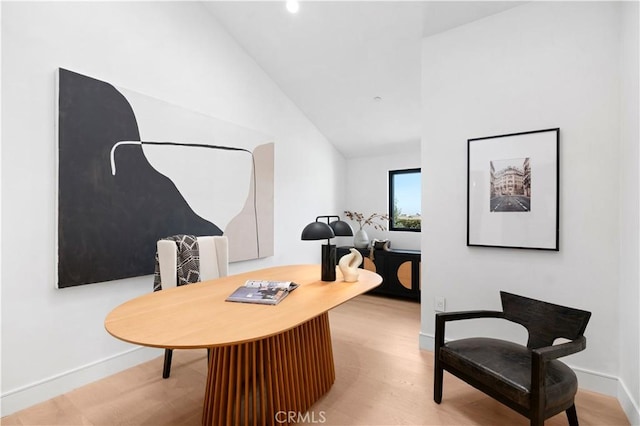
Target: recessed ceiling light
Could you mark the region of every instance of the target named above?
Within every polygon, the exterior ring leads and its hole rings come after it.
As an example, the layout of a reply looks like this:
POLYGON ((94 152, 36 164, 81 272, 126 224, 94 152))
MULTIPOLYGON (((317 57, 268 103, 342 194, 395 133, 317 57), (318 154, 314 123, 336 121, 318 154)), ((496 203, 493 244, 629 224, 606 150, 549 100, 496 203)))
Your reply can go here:
POLYGON ((297 0, 288 0, 286 3, 286 7, 289 12, 294 14, 298 12, 299 8, 299 4, 297 0))

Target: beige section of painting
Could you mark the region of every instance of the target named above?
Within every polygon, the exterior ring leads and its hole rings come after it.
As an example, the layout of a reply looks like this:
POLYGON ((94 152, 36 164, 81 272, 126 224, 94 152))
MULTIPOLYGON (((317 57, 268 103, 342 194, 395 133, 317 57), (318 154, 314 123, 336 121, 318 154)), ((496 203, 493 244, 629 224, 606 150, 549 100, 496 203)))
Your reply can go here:
POLYGON ((274 143, 268 143, 256 147, 253 153, 255 165, 248 197, 244 206, 238 215, 231 220, 224 233, 229 239, 229 260, 232 262, 272 256, 274 252, 274 219, 273 215, 274 207, 274 143))

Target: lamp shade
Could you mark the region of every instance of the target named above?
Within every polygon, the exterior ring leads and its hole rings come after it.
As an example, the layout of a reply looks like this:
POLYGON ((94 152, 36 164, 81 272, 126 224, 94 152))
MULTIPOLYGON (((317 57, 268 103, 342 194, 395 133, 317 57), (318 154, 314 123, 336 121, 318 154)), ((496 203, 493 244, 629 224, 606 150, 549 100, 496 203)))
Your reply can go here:
POLYGON ((301 239, 304 240, 315 240, 330 239, 335 237, 334 231, 327 223, 319 222, 312 222, 303 229, 301 239))
POLYGON ((337 220, 332 222, 328 225, 333 229, 335 236, 353 236, 353 231, 351 227, 348 223, 345 222, 340 220, 337 220))

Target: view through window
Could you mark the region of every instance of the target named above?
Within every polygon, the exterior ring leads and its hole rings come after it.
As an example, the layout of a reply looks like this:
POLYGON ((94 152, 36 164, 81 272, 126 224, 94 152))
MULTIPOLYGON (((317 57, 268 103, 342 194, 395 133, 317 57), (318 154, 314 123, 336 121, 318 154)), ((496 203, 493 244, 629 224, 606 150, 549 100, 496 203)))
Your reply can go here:
POLYGON ((390 223, 389 229, 392 231, 421 231, 421 168, 414 169, 396 170, 389 171, 389 201, 390 223))

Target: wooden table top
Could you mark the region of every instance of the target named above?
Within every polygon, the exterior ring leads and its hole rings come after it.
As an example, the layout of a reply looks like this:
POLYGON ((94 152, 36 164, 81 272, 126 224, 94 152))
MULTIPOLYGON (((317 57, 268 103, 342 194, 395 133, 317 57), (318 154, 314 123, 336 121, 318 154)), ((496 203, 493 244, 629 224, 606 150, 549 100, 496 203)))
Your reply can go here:
POLYGON ((320 282, 321 265, 293 265, 273 267, 145 294, 122 304, 110 312, 105 319, 105 328, 114 337, 135 344, 153 347, 182 349, 211 347, 242 343, 257 340, 286 331, 378 286, 382 281, 380 275, 360 268, 358 281, 352 283, 344 282, 338 269, 336 282, 320 282), (248 279, 297 282, 300 286, 276 306, 229 302, 224 301, 236 288, 242 286, 248 279))

